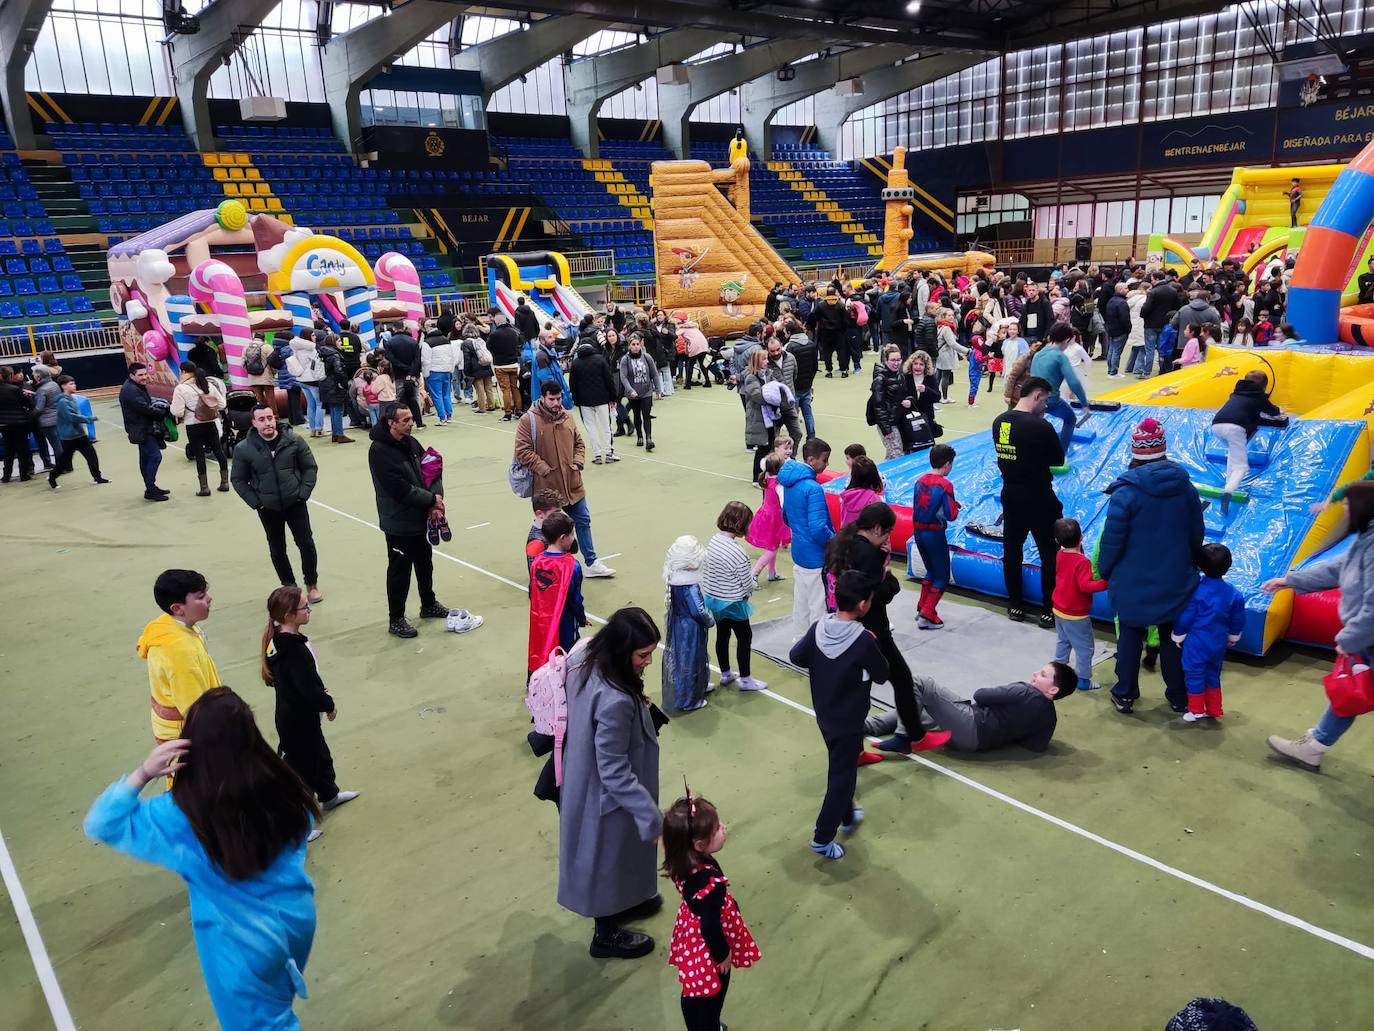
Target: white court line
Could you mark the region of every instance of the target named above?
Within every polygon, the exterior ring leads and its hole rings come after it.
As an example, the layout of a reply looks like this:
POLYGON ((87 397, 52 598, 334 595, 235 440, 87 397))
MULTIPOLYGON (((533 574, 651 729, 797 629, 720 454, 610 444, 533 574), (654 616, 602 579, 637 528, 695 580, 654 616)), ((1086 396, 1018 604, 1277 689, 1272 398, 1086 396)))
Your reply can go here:
MULTIPOLYGON (((641 461, 658 464, 751 484, 753 487, 752 481, 745 478, 723 473, 713 470, 676 463, 661 459, 628 452, 624 453, 617 452, 622 459, 631 458, 641 461)), ((515 431, 501 427, 463 419, 459 419, 457 424, 480 428, 513 436, 515 431)))
MULTIPOLYGON (((1345 949, 1367 959, 1374 959, 1374 948, 1196 876, 1046 812, 919 755, 907 755, 911 761, 1032 816, 1158 871, 1345 949)), ((448 554, 436 548, 434 552, 441 557, 527 594, 527 587, 501 575, 448 554)), ((766 688, 758 693, 815 718, 814 710, 766 688)), ((375 524, 328 505, 312 497, 309 503, 380 532, 375 524)), ((606 619, 587 613, 588 619, 604 625, 606 619)))
POLYGON ((471 525, 464 528, 467 530, 474 530, 478 528, 482 528, 491 525, 491 521, 471 525))
POLYGON ((2 834, 0 834, 0 874, 9 894, 34 967, 57 1031, 75 1031, 76 1027, 71 1015, 23 888, 2 834))
MULTIPOLYGON (((831 412, 820 412, 815 410, 814 400, 813 403, 813 414, 817 416, 823 416, 827 419, 834 418, 866 423, 866 419, 861 417, 831 412)), ((721 406, 734 407, 732 403, 727 401, 718 401, 707 399, 701 399, 693 403, 700 403, 721 406)))

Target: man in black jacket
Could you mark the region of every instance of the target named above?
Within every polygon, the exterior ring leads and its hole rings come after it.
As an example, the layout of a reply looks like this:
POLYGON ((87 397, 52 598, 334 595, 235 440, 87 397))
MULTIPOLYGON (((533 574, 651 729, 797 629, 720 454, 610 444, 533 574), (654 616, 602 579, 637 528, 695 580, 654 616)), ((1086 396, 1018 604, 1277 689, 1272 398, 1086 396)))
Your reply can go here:
POLYGON ((31 479, 34 467, 32 454, 29 445, 29 436, 32 419, 33 401, 23 389, 23 379, 18 370, 6 366, 0 368, 0 433, 3 437, 5 450, 2 482, 10 482, 15 461, 19 462, 21 482, 31 479))
POLYGON ((569 370, 568 381, 571 394, 586 431, 587 448, 593 455, 592 464, 612 463, 620 461, 614 450, 610 421, 610 406, 616 403, 617 395, 615 379, 603 347, 599 346, 592 337, 584 337, 577 349, 569 370))
POLYGON ((515 327, 523 341, 527 342, 536 338, 540 331, 540 319, 523 295, 517 298, 517 303, 514 315, 515 327))
MULTIPOLYGON (((377 427, 372 428, 368 459, 378 514, 378 524, 385 537, 388 555, 386 582, 389 616, 389 633, 400 638, 415 638, 418 632, 404 617, 413 568, 422 605, 419 614, 424 618, 450 619, 450 609, 438 602, 433 589, 432 544, 440 540, 439 525, 446 527, 442 475, 426 487, 420 461, 425 449, 413 438, 414 421, 408 408, 396 401, 383 405, 377 427)), ((456 630, 461 633, 481 625, 483 618, 455 609, 456 630)))
POLYGON ((1027 282, 1021 320, 1024 338, 1031 344, 1045 338, 1054 322, 1053 310, 1048 297, 1041 293, 1039 285, 1033 282, 1027 282))
MULTIPOLYGON (((1057 725, 1056 703, 1074 693, 1078 680, 1075 670, 1065 663, 1049 662, 1039 669, 1026 681, 975 690, 971 700, 962 699, 928 677, 915 677, 915 688, 922 705, 940 728, 950 732, 948 747, 961 751, 988 751, 1017 744, 1037 753, 1048 749, 1057 725)), ((878 717, 869 720, 866 729, 872 732, 884 719, 878 717)))
POLYGON ((808 321, 808 327, 817 342, 826 370, 825 378, 833 378, 833 360, 838 351, 842 378, 847 378, 849 359, 847 342, 848 332, 848 316, 845 306, 841 303, 837 289, 832 286, 827 288, 825 298, 812 307, 808 321))
POLYGON ((317 556, 307 502, 316 484, 318 467, 310 447, 286 423, 278 424, 272 408, 259 404, 252 411, 252 426, 246 438, 234 448, 231 482, 236 492, 258 516, 265 532, 272 564, 281 584, 294 586, 297 582, 286 547, 286 531, 288 527, 300 552, 308 599, 312 605, 321 602, 324 597, 318 586, 317 556))
POLYGON ((129 377, 120 388, 119 399, 126 434, 129 441, 139 448, 139 468, 145 484, 145 500, 157 502, 167 500, 171 493, 156 485, 156 475, 161 462, 161 452, 165 447, 165 442, 155 428, 163 419, 169 410, 166 404, 153 402, 146 385, 149 377, 146 365, 135 362, 129 366, 129 377))
POLYGON ((502 397, 503 411, 502 422, 509 422, 520 415, 525 408, 521 390, 521 360, 522 344, 517 330, 499 309, 492 308, 489 312, 492 327, 487 340, 487 347, 492 357, 492 368, 502 397))
POLYGON ((419 393, 419 380, 422 369, 421 351, 415 338, 410 335, 404 327, 393 331, 385 346, 386 355, 391 364, 398 400, 405 404, 411 411, 415 428, 423 428, 422 409, 419 393))
POLYGON ((929 356, 932 369, 938 353, 938 334, 937 315, 939 308, 939 302, 927 302, 924 311, 918 318, 912 332, 912 350, 921 350, 929 356))
POLYGON ((811 338, 807 336, 801 324, 794 319, 789 319, 784 325, 784 330, 787 334, 786 352, 792 356, 796 364, 795 383, 798 407, 800 408, 808 440, 816 435, 812 403, 814 395, 814 382, 819 366, 819 348, 811 338))

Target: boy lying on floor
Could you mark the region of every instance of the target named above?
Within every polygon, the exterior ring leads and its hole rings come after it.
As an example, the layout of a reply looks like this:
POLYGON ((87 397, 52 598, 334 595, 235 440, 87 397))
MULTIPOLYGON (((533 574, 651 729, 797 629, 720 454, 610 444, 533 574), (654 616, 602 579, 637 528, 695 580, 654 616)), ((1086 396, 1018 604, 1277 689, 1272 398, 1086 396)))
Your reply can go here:
MULTIPOLYGON (((1028 681, 976 690, 971 701, 960 698, 928 677, 915 676, 914 685, 919 703, 939 727, 952 733, 947 748, 964 751, 986 751, 1016 745, 1038 752, 1047 751, 1057 724, 1055 703, 1074 693, 1079 678, 1072 667, 1064 663, 1050 662, 1032 674, 1028 681)), ((897 713, 893 711, 868 717, 864 732, 871 737, 893 733, 897 724, 897 713)))

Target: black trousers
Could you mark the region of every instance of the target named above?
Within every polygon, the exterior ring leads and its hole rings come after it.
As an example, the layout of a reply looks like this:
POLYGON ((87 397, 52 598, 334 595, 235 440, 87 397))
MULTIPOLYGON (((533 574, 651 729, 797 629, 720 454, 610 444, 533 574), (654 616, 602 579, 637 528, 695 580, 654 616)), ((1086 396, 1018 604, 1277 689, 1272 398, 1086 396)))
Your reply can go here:
POLYGON ((31 477, 34 467, 33 459, 28 440, 30 431, 27 424, 21 425, 7 425, 0 428, 0 435, 3 439, 5 450, 3 465, 3 479, 7 481, 11 479, 14 464, 17 457, 20 468, 21 479, 27 479, 31 477))
POLYGON ((949 395, 949 389, 953 382, 955 373, 951 370, 938 370, 938 380, 941 392, 941 398, 947 400, 949 395))
POLYGON ((304 578, 307 586, 318 584, 317 556, 307 503, 299 501, 284 510, 258 509, 258 515, 266 534, 271 560, 281 585, 296 585, 295 577, 286 547, 286 531, 288 527, 301 554, 304 578))
POLYGON ((716 640, 716 655, 718 667, 723 671, 732 669, 729 659, 729 647, 731 634, 736 638, 737 669, 740 677, 750 677, 751 670, 752 627, 748 620, 737 620, 718 618, 716 622, 717 633, 716 640))
POLYGON ((1028 535, 1033 538, 1040 555, 1042 592, 1045 610, 1049 612, 1055 583, 1055 565, 1058 547, 1053 534, 1053 523, 1063 515, 1062 505, 1052 491, 1047 493, 1012 490, 1004 487, 1001 498, 1003 506, 1003 568, 1005 584, 1011 607, 1024 608, 1024 596, 1022 574, 1025 541, 1028 535))
POLYGON ((82 453, 93 479, 97 480, 101 478, 99 460, 93 442, 84 434, 78 437, 62 441, 62 450, 57 463, 49 474, 49 482, 56 482, 59 476, 72 471, 75 454, 82 453))
POLYGON ((288 423, 293 426, 303 425, 306 421, 306 408, 303 391, 300 387, 286 388, 288 423))
POLYGON ((893 636, 889 619, 884 608, 879 619, 864 620, 863 625, 873 633, 880 650, 889 665, 889 682, 892 687, 894 702, 901 723, 912 742, 921 740, 925 734, 921 718, 921 710, 915 694, 912 674, 893 636))
POLYGON ((628 399, 628 409, 637 436, 642 435, 652 440, 652 418, 653 396, 640 396, 628 399))
POLYGON ((833 841, 840 825, 849 821, 854 805, 854 795, 857 782, 858 758, 863 746, 862 731, 824 739, 829 753, 826 792, 818 817, 813 840, 821 845, 833 841))
POLYGON ((693 357, 684 357, 683 361, 684 379, 684 388, 688 390, 692 387, 694 371, 700 369, 702 384, 709 387, 711 383, 708 367, 709 353, 704 353, 693 357))
POLYGON ((850 359, 847 337, 842 337, 836 340, 826 339, 820 345, 821 358, 827 373, 832 372, 834 360, 837 356, 842 373, 848 371, 850 359))
POLYGON ((189 424, 185 428, 190 453, 195 462, 199 478, 204 479, 206 475, 206 455, 207 451, 215 457, 222 473, 227 472, 228 467, 227 458, 223 449, 221 433, 217 422, 189 424))
MULTIPOLYGON (((1139 666, 1142 652, 1149 627, 1130 626, 1122 622, 1119 628, 1115 666, 1116 683, 1110 692, 1117 697, 1130 700, 1139 699, 1139 666)), ((1187 706, 1187 692, 1182 665, 1180 646, 1172 640, 1173 623, 1160 623, 1158 627, 1160 644, 1159 653, 1159 670, 1164 681, 1166 701, 1177 710, 1187 706)))
POLYGON ((680 1000, 686 1031, 719 1031, 721 1024, 721 1017, 730 981, 730 975, 728 971, 721 979, 722 985, 720 991, 713 996, 699 997, 683 996, 680 1000))
POLYGON ((421 602, 425 605, 436 604, 433 588, 433 568, 432 549, 425 536, 401 536, 385 533, 388 556, 386 579, 389 618, 394 621, 404 617, 413 568, 421 602))
POLYGON ((406 405, 412 411, 415 427, 423 427, 422 406, 420 401, 418 381, 412 377, 403 377, 397 385, 397 400, 406 405))
POLYGON ((313 732, 301 731, 288 736, 283 736, 279 744, 279 754, 313 792, 321 803, 329 802, 339 794, 332 757, 321 729, 317 727, 313 732))

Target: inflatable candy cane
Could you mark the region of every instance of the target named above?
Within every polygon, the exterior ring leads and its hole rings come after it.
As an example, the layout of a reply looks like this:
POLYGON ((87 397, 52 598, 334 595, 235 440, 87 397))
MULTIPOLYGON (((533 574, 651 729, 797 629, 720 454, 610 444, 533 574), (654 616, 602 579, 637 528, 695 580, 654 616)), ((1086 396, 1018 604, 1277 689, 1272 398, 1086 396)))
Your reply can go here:
POLYGON ((394 289, 397 300, 405 306, 407 320, 415 323, 417 329, 423 324, 425 313, 419 275, 409 258, 396 252, 386 252, 379 257, 375 265, 375 271, 379 289, 394 289))
POLYGON ((253 338, 243 286, 237 274, 224 262, 214 259, 206 259, 195 268, 188 280, 188 288, 192 298, 207 305, 218 316, 227 363, 230 388, 246 388, 249 384, 243 365, 244 351, 253 338))
POLYGON ((279 296, 283 309, 291 315, 293 323, 293 335, 298 335, 301 330, 310 330, 314 324, 314 315, 312 306, 309 296, 303 293, 287 293, 279 296))

